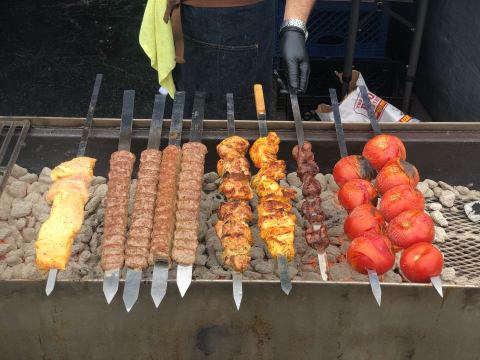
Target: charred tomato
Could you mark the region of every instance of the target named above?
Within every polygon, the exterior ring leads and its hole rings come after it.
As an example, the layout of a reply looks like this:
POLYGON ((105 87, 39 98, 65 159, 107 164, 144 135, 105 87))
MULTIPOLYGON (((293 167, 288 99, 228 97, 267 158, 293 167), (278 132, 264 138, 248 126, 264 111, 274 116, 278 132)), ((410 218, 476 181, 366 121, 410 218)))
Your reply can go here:
POLYGON ((406 278, 413 282, 425 283, 430 282, 430 278, 440 275, 443 267, 443 255, 437 248, 430 243, 417 243, 407 248, 403 253, 400 260, 400 269, 406 278))
POLYGON ((373 185, 369 181, 361 179, 354 179, 345 183, 341 188, 338 193, 338 197, 339 201, 346 210, 349 211, 360 205, 365 204, 370 204, 377 197, 377 193, 373 185))
POLYGON ((378 171, 382 169, 384 165, 393 160, 406 160, 406 150, 404 144, 398 137, 387 134, 380 134, 369 140, 364 147, 362 155, 369 160, 373 167, 378 171))
POLYGON ((353 209, 346 219, 344 223, 344 230, 349 239, 352 240, 369 232, 378 233, 383 233, 384 227, 384 219, 379 210, 370 204, 363 204, 353 209))
POLYGON ((397 216, 388 224, 387 235, 394 245, 404 249, 418 242, 433 242, 435 235, 433 219, 422 210, 416 209, 412 209, 402 212, 397 216))
POLYGON ((423 195, 417 190, 408 185, 399 185, 389 190, 382 196, 380 204, 380 210, 382 214, 387 222, 393 220, 396 216, 405 211, 413 209, 424 210, 425 204, 423 195))
POLYGON ((337 184, 341 187, 350 180, 357 179, 371 180, 374 176, 375 173, 373 168, 369 161, 365 157, 358 155, 352 155, 341 158, 334 167, 333 172, 333 176, 337 184))
POLYGON ((378 174, 376 178, 376 185, 378 190, 380 194, 384 194, 387 191, 396 186, 401 185, 409 185, 414 188, 415 188, 419 181, 419 175, 418 171, 416 167, 406 161, 402 160, 395 160, 390 162, 383 167, 378 174))
POLYGON ((376 271, 379 276, 391 269, 395 262, 395 258, 390 241, 385 235, 373 233, 367 233, 362 236, 355 238, 351 243, 347 251, 347 260, 351 267, 358 272, 364 274, 368 274, 368 269, 376 271))

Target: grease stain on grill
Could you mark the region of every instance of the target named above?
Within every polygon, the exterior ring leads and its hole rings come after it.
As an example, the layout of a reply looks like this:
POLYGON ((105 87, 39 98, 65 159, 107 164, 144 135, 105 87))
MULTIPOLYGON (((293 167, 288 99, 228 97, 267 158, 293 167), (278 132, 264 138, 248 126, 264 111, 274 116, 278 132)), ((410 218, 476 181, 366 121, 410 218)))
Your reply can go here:
POLYGON ((204 327, 200 329, 197 333, 196 338, 196 347, 206 356, 214 354, 216 350, 216 344, 226 338, 231 339, 231 334, 229 329, 222 326, 213 325, 215 326, 204 327))

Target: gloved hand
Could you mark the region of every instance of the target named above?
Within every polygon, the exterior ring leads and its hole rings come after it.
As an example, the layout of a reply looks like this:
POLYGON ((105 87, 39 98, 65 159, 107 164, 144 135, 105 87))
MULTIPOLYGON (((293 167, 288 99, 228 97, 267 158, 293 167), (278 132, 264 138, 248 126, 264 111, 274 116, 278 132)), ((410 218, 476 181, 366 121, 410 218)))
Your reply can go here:
POLYGON ((310 64, 305 42, 305 35, 302 30, 294 27, 285 28, 281 33, 280 42, 280 53, 287 66, 288 78, 289 85, 298 93, 304 93, 306 90, 310 73, 310 64))

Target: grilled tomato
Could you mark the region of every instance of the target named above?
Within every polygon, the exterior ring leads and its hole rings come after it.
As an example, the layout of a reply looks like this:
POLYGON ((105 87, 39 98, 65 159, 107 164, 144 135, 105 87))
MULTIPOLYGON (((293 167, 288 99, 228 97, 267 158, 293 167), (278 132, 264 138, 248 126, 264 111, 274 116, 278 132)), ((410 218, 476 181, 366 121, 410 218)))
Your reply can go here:
POLYGON ((402 141, 396 136, 385 134, 380 134, 369 140, 364 147, 362 155, 369 160, 373 167, 378 171, 382 169, 384 165, 393 160, 406 160, 406 150, 402 141))
POLYGON ((417 243, 407 248, 403 253, 400 260, 400 269, 406 278, 413 282, 425 283, 430 282, 430 278, 440 275, 443 267, 443 255, 437 248, 430 243, 425 242, 423 243, 417 243))
POLYGON ((390 162, 383 167, 378 174, 376 178, 376 185, 378 190, 380 194, 384 194, 387 191, 396 186, 401 185, 409 185, 414 188, 415 188, 419 181, 419 174, 415 166, 403 160, 395 160, 390 162))
POLYGON ((349 239, 352 240, 369 232, 378 233, 383 233, 384 227, 384 220, 379 210, 370 204, 363 204, 353 209, 346 219, 344 223, 344 230, 349 239))
POLYGON ((405 249, 415 243, 422 242, 432 242, 435 236, 434 225, 433 221, 430 216, 423 211, 418 209, 412 209, 402 212, 397 216, 388 224, 387 235, 395 246, 405 249))
POLYGON ((347 251, 347 260, 353 269, 360 273, 364 274, 368 274, 368 269, 376 271, 379 276, 391 269, 395 261, 395 257, 392 249, 390 240, 385 236, 381 234, 367 233, 362 236, 355 238, 351 243, 347 251))
POLYGON ((338 161, 334 167, 333 172, 333 176, 336 182, 340 187, 350 180, 357 179, 371 180, 374 176, 374 170, 369 161, 365 157, 358 155, 351 155, 342 158, 338 161))
POLYGON ((349 211, 360 205, 372 203, 373 200, 377 197, 377 193, 373 185, 369 181, 361 179, 354 179, 345 183, 341 188, 338 193, 338 198, 343 207, 348 211, 349 211))
POLYGON ((413 209, 424 210, 425 204, 423 195, 417 190, 408 185, 399 185, 389 190, 381 197, 380 210, 386 221, 390 221, 402 212, 413 209))

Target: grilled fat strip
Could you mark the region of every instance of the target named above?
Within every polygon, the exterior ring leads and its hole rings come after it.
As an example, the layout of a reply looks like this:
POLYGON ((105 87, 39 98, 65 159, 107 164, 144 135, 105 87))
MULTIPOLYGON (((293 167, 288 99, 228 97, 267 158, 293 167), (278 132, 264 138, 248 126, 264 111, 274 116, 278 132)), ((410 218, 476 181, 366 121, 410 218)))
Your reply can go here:
POLYGON ((125 265, 129 268, 138 270, 148 268, 148 261, 150 246, 150 240, 153 227, 155 204, 160 167, 162 159, 162 151, 155 149, 147 149, 142 152, 140 160, 140 165, 138 175, 132 219, 127 240, 125 255, 125 265))
POLYGON ((260 235, 265 242, 271 255, 275 257, 280 256, 286 256, 288 260, 292 260, 295 254, 294 245, 294 234, 296 217, 291 212, 291 201, 296 195, 295 190, 282 187, 278 182, 286 176, 286 168, 284 160, 277 160, 277 155, 279 148, 280 139, 275 132, 269 132, 267 136, 257 139, 250 149, 249 153, 252 160, 256 167, 260 169, 256 176, 252 179, 252 187, 256 190, 259 197, 258 216, 258 223, 260 230, 260 235))
POLYGON ((253 192, 250 186, 250 180, 251 176, 249 163, 245 156, 249 146, 248 141, 238 136, 232 136, 223 140, 217 147, 217 152, 221 158, 217 164, 217 172, 222 178, 222 183, 220 186, 220 190, 226 197, 228 201, 220 205, 218 212, 218 221, 214 227, 221 241, 224 249, 223 256, 225 260, 225 264, 238 272, 243 272, 248 265, 251 259, 249 255, 252 243, 252 237, 248 222, 252 221, 253 215, 251 209, 248 203, 253 197, 253 192))
POLYGON ((105 271, 123 268, 125 257, 124 251, 128 218, 128 208, 129 192, 132 172, 135 161, 135 154, 123 150, 112 153, 110 160, 110 170, 108 176, 108 186, 106 202, 104 226, 104 236, 102 244, 101 267, 105 271))
POLYGON ((180 164, 182 156, 182 150, 174 145, 169 145, 164 149, 162 162, 160 167, 159 178, 159 183, 157 193, 153 228, 149 262, 152 266, 156 261, 161 261, 171 263, 171 251, 175 226, 175 216, 177 200, 177 183, 180 170, 180 164))
POLYGON ((205 157, 207 150, 206 146, 197 142, 190 142, 183 145, 182 152, 181 169, 179 177, 177 200, 176 220, 172 253, 172 259, 179 264, 186 265, 193 265, 195 258, 195 254, 198 243, 198 236, 200 208, 205 157))
POLYGON ((50 175, 53 183, 47 195, 47 201, 53 202, 50 215, 46 222, 41 226, 35 246, 36 250, 36 265, 40 270, 57 269, 64 270, 70 258, 72 244, 83 223, 84 215, 84 207, 89 198, 89 194, 88 189, 93 176, 93 170, 96 160, 92 158, 84 157, 79 157, 63 163, 53 169, 50 175))

